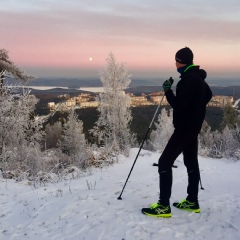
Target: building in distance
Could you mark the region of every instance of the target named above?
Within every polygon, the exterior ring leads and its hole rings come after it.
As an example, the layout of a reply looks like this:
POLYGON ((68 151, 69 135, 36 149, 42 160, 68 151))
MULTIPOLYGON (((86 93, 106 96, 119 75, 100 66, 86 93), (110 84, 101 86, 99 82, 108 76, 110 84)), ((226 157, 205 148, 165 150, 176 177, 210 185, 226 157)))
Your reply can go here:
MULTIPOLYGON (((94 95, 87 93, 81 93, 80 95, 70 98, 62 95, 58 97, 65 97, 66 100, 60 103, 55 104, 55 102, 49 102, 48 104, 48 108, 52 111, 56 111, 61 109, 61 111, 68 110, 74 108, 95 108, 99 106, 99 103, 94 95)), ((162 99, 162 105, 169 105, 165 96, 164 97, 164 92, 154 92, 152 93, 146 94, 142 93, 140 96, 136 96, 132 93, 128 93, 131 99, 131 107, 146 106, 154 105, 158 105, 162 99)), ((234 100, 232 96, 214 96, 208 104, 208 106, 219 107, 223 107, 229 104, 233 105, 234 100)))

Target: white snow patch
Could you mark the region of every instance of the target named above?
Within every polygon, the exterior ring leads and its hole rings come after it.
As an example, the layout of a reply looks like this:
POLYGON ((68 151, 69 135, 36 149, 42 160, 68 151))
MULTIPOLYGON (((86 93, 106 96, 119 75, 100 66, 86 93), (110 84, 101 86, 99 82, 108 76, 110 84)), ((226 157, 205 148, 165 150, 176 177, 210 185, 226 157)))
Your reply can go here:
MULTIPOLYGON (((223 239, 240 240, 240 194, 239 190, 240 180, 240 161, 234 161, 222 159, 199 158, 202 183, 205 190, 199 190, 200 214, 187 212, 172 208, 172 218, 166 219, 151 218, 142 214, 140 209, 158 200, 159 188, 158 168, 151 165, 159 159, 159 154, 142 150, 131 175, 128 183, 122 195, 122 200, 117 200, 136 156, 138 149, 132 149, 128 158, 121 157, 118 163, 112 166, 92 170, 93 174, 73 180, 67 180, 54 184, 49 183, 46 187, 34 188, 25 184, 17 183, 12 180, 6 180, 0 177, 0 239, 6 240, 10 239, 23 240, 29 239, 40 240, 44 239, 71 240, 156 240, 163 239, 174 240, 178 239, 211 240, 223 239)), ((179 168, 173 169, 174 178, 171 202, 178 201, 186 197, 187 179, 186 169, 180 156, 175 163, 179 168)))

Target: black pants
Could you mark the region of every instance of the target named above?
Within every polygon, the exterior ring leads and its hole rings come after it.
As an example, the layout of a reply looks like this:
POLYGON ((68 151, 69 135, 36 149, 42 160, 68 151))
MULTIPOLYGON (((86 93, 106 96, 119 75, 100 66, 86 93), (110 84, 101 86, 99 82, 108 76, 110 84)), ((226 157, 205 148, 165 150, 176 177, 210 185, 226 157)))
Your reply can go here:
POLYGON ((158 169, 160 180, 160 200, 163 205, 169 205, 171 195, 172 183, 172 166, 177 157, 183 152, 183 157, 184 163, 187 169, 188 175, 187 200, 192 201, 198 201, 198 189, 200 177, 199 167, 198 162, 198 135, 199 131, 191 129, 175 129, 175 130, 165 148, 159 160, 158 165, 159 163, 158 169))

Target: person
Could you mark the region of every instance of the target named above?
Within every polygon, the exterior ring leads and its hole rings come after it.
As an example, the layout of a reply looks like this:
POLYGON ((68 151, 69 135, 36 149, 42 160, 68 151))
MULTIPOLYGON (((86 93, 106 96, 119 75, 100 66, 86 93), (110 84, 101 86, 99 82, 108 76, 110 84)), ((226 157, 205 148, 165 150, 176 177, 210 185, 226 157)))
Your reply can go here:
POLYGON ((198 162, 198 135, 201 129, 205 116, 206 110, 206 106, 212 97, 211 89, 205 81, 207 74, 203 69, 193 63, 193 54, 190 48, 186 47, 178 50, 175 56, 177 71, 181 74, 180 79, 176 86, 176 92, 175 96, 171 88, 174 80, 171 78, 163 83, 163 87, 168 102, 173 109, 173 119, 174 131, 158 161, 158 166, 160 194, 158 202, 150 205, 149 207, 142 209, 142 213, 154 217, 171 217, 171 212, 170 201, 172 185, 172 166, 177 157, 182 153, 185 167, 186 165, 188 176, 187 197, 180 202, 174 203, 172 205, 179 209, 200 213, 200 207, 198 201, 198 190, 200 178, 200 174, 198 162))

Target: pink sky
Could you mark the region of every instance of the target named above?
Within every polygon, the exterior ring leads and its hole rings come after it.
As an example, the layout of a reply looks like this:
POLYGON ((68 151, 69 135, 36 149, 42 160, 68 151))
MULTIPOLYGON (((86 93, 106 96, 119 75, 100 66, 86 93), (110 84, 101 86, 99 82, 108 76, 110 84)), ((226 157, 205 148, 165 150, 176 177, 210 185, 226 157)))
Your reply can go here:
POLYGON ((151 0, 147 1, 124 1, 109 0, 102 2, 95 0, 90 1, 84 0, 80 1, 74 0, 52 0, 46 1, 32 0, 6 0, 0 5, 1 48, 8 50, 11 60, 24 69, 28 73, 38 76, 91 77, 98 77, 98 73, 111 51, 118 62, 124 62, 130 72, 136 77, 146 76, 155 77, 170 73, 176 72, 174 58, 175 52, 182 47, 189 46, 195 54, 194 62, 208 71, 209 75, 213 77, 220 76, 238 77, 240 72, 240 14, 240 4, 238 0, 220 0, 217 6, 214 0, 210 1, 191 1, 187 0, 166 2, 162 0, 158 1, 151 0), (91 56, 92 61, 88 60, 91 56))

